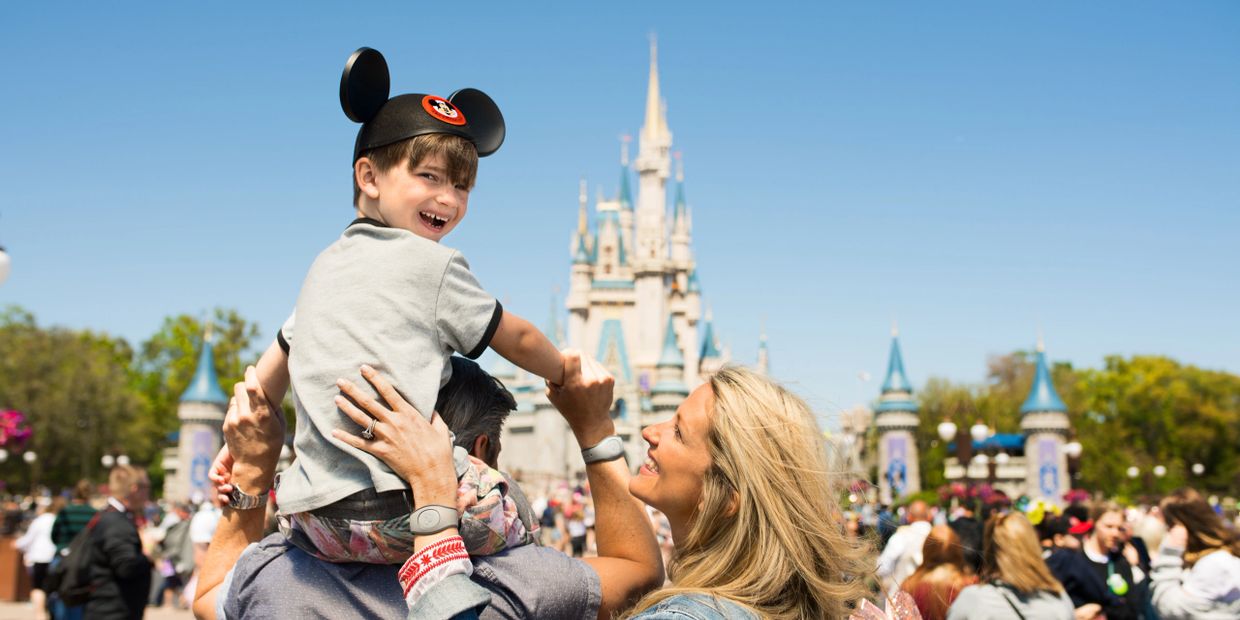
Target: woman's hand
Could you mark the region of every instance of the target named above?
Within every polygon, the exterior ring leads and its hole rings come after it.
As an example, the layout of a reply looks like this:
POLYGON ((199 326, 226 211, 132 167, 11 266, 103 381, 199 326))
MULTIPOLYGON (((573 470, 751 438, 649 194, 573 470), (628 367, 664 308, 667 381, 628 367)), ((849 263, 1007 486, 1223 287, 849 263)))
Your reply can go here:
POLYGON ((547 397, 560 412, 574 433, 581 447, 589 448, 616 431, 609 414, 612 404, 614 380, 608 371, 594 359, 582 356, 579 350, 566 349, 563 353, 564 365, 564 376, 562 384, 547 383, 547 397))
POLYGON ((1074 609, 1074 620, 1093 620, 1100 617, 1102 609, 1100 605, 1096 603, 1089 603, 1074 609))
POLYGON ((340 379, 337 384, 343 395, 336 396, 336 405, 364 430, 370 426, 373 418, 373 439, 368 440, 340 429, 332 430, 336 439, 379 458, 412 487, 415 508, 431 504, 455 506, 457 485, 450 433, 437 413, 429 422, 392 387, 390 383, 368 365, 363 365, 360 372, 389 406, 382 405, 351 381, 340 379))

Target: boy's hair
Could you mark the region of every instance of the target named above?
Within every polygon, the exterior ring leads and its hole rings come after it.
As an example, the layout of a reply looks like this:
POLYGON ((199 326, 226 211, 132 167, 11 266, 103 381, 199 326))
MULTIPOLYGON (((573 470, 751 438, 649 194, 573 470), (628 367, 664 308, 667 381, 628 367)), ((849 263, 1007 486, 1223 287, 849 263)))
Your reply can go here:
MULTIPOLYGON (((455 135, 438 133, 422 135, 362 152, 359 157, 367 157, 378 172, 385 172, 406 161, 411 169, 429 157, 437 155, 442 157, 446 165, 449 178, 453 183, 472 189, 476 179, 478 160, 478 152, 473 144, 464 138, 455 135)), ((356 175, 351 175, 353 183, 353 199, 355 207, 359 203, 361 192, 356 179, 356 175)))

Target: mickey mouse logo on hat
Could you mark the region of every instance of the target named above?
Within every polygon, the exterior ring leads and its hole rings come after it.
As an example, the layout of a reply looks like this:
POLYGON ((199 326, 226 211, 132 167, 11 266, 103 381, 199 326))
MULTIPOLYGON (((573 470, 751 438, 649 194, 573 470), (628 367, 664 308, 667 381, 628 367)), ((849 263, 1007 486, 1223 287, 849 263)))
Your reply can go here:
POLYGON ((389 98, 390 78, 386 60, 378 51, 363 47, 355 51, 348 60, 341 77, 340 98, 342 109, 348 118, 361 124, 355 145, 353 162, 358 160, 366 151, 421 135, 443 133, 460 136, 473 143, 481 158, 498 151, 505 138, 506 128, 502 114, 493 100, 480 90, 469 88, 458 90, 446 98, 423 94, 405 94, 389 98))
POLYGON ((454 125, 462 125, 466 124, 466 118, 451 103, 439 97, 432 95, 426 95, 422 101, 422 105, 428 114, 441 121, 454 125))

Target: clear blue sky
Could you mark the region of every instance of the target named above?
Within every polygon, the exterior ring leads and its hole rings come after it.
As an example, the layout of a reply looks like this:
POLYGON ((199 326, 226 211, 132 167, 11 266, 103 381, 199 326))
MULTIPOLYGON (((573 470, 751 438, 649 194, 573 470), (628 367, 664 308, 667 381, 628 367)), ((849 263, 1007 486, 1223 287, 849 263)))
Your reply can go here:
POLYGON ((464 86, 482 87, 500 102, 509 124, 508 142, 483 164, 467 220, 445 241, 464 252, 483 284, 518 312, 544 325, 553 288, 566 289, 579 176, 613 195, 618 177, 618 134, 635 133, 642 121, 649 32, 659 34, 662 85, 676 147, 684 152, 700 276, 719 331, 741 361, 754 361, 760 321, 766 319, 774 374, 797 387, 825 417, 876 394, 886 362, 889 325, 898 318, 908 373, 918 387, 931 375, 980 382, 988 355, 1032 347, 1040 325, 1052 359, 1096 367, 1106 354, 1160 353, 1208 368, 1240 371, 1240 4, 1144 2, 732 3, 367 3, 365 17, 342 5, 131 3, 5 3, 0 10, 0 54, 6 61, 4 97, 0 97, 0 241, 13 257, 13 276, 0 289, 0 304, 20 303, 46 324, 103 330, 140 343, 167 315, 229 305, 260 324, 266 339, 289 312, 309 262, 350 220, 349 160, 356 127, 339 112, 337 90, 341 63, 359 45, 375 46, 389 58, 395 91, 447 93, 464 86))

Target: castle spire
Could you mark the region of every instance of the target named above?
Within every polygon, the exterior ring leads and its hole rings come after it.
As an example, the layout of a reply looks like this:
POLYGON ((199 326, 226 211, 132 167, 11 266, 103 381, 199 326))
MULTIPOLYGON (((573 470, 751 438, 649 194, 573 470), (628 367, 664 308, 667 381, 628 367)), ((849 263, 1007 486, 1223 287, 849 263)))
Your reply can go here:
POLYGON ((577 233, 579 237, 585 237, 588 233, 587 209, 588 199, 588 191, 587 182, 584 176, 580 179, 579 186, 579 205, 577 233))
POLYGON ((621 138, 622 143, 621 166, 620 173, 619 196, 620 208, 623 210, 633 208, 632 195, 629 178, 628 151, 628 145, 631 140, 631 136, 625 135, 621 138))
MULTIPOLYGON (((686 203, 684 193, 684 168, 682 154, 679 150, 673 154, 677 164, 676 173, 676 179, 677 183, 674 207, 674 225, 678 227, 682 226, 682 222, 686 217, 686 203)), ((687 224, 686 220, 683 224, 687 224)))
POLYGON ((912 392, 912 388, 906 377, 903 365, 901 351, 898 339, 898 328, 893 323, 892 334, 892 341, 889 359, 889 364, 885 380, 881 389, 884 394, 895 392, 912 392))
POLYGON ((180 402, 199 402, 225 405, 228 401, 228 397, 219 385, 218 376, 214 366, 213 343, 213 324, 208 321, 204 331, 203 341, 194 375, 186 389, 181 396, 180 402))
POLYGON ((1036 362, 1034 380, 1028 396, 1020 410, 1022 415, 1037 412, 1066 412, 1067 408, 1055 390, 1046 360, 1044 345, 1039 335, 1036 353, 1036 362))
POLYGON ((663 128, 662 109, 662 102, 660 94, 657 58, 657 37, 651 32, 650 39, 650 61, 647 98, 643 131, 656 132, 663 128))
POLYGON ((765 375, 769 374, 769 353, 767 343, 767 335, 765 329, 765 318, 761 323, 760 340, 757 361, 757 369, 761 374, 765 375))

